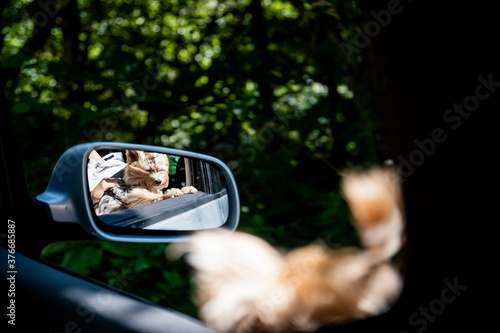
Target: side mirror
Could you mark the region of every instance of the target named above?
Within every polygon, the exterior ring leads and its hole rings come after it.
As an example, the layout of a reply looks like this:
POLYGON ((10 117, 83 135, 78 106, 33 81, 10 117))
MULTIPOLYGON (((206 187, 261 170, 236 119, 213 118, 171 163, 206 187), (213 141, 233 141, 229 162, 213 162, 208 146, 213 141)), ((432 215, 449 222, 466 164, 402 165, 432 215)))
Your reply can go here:
POLYGON ((128 242, 169 242, 186 240, 193 231, 215 229, 235 230, 239 220, 239 196, 234 178, 228 167, 221 161, 210 156, 176 149, 135 144, 115 143, 86 143, 69 148, 61 157, 55 167, 46 190, 35 198, 47 206, 51 219, 57 222, 71 222, 78 223, 90 234, 104 240, 128 242))

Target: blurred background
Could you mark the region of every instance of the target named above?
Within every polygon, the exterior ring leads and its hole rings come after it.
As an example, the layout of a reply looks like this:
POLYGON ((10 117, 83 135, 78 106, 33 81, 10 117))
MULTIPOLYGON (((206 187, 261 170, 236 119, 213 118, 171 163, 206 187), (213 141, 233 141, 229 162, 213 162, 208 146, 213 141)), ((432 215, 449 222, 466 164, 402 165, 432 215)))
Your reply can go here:
MULTIPOLYGON (((371 52, 370 37, 360 38, 363 14, 354 1, 209 0, 193 1, 127 0, 27 0, 13 1, 5 0, 0 3, 0 30, 2 34, 0 86, 5 93, 17 135, 30 194, 34 196, 44 191, 56 161, 67 148, 83 142, 108 141, 129 142, 177 148, 212 155, 226 162, 233 172, 238 185, 241 202, 240 230, 257 235, 282 248, 301 246, 320 238, 333 247, 359 243, 349 223, 349 213, 339 191, 339 173, 345 169, 383 163, 391 154, 383 133, 387 126, 378 118, 374 96, 375 72, 371 52)), ((69 240, 48 245, 40 254, 43 258, 171 308, 196 316, 188 267, 182 262, 168 262, 164 257, 165 244, 130 244, 69 240)), ((379 25, 379 31, 371 31, 372 39, 385 28, 379 25)))

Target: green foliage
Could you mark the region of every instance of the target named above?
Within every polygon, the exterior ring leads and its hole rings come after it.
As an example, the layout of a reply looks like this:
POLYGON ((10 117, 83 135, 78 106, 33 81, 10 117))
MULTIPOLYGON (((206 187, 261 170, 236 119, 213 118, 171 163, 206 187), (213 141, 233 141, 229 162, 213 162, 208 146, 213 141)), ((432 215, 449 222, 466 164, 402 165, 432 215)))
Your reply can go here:
MULTIPOLYGON (((361 16, 354 2, 286 0, 196 0, 174 1, 144 0, 93 0, 63 1, 56 7, 42 7, 43 1, 2 1, 0 27, 3 40, 0 56, 0 81, 16 128, 30 193, 36 195, 44 190, 56 161, 66 148, 82 142, 97 141, 137 142, 190 150, 213 155, 226 162, 232 169, 238 184, 242 206, 240 229, 263 237, 275 245, 290 247, 304 245, 319 238, 334 246, 358 243, 349 222, 349 214, 338 188, 338 172, 348 167, 378 163, 385 155, 378 135, 379 123, 372 114, 370 69, 362 54, 348 63, 339 45, 350 40, 361 16)), ((54 243, 43 250, 42 257, 149 299, 193 315, 188 268, 181 262, 167 262, 163 254, 165 245, 108 243, 95 241, 54 243)))
POLYGON ((177 165, 180 158, 180 156, 174 156, 170 155, 168 156, 169 162, 169 175, 175 175, 177 170, 177 165))
POLYGON ((44 259, 58 263, 67 268, 105 282, 118 289, 133 293, 157 303, 183 312, 196 317, 197 313, 195 305, 191 300, 193 292, 190 283, 190 274, 185 263, 181 261, 175 262, 168 261, 164 254, 166 244, 136 244, 95 241, 68 241, 53 243, 45 247, 40 255, 44 259))

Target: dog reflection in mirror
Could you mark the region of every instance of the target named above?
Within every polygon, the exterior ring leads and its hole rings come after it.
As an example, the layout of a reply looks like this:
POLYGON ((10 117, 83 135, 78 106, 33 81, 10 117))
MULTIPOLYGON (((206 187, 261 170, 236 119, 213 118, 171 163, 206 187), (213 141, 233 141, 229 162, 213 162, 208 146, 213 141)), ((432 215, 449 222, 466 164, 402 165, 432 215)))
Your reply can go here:
POLYGON ((191 193, 196 193, 197 189, 192 186, 185 186, 180 189, 176 188, 167 189, 169 182, 169 162, 167 154, 146 152, 138 150, 126 150, 126 155, 127 163, 124 172, 124 177, 113 187, 106 191, 101 199, 94 207, 97 215, 107 214, 121 210, 140 206, 191 193))
POLYGON ((166 254, 173 257, 185 254, 188 262, 194 269, 201 318, 218 332, 275 332, 312 331, 326 325, 341 323, 378 314, 387 310, 400 294, 402 283, 399 270, 392 263, 395 254, 399 252, 403 241, 403 217, 398 180, 395 171, 377 168, 363 172, 343 175, 342 190, 353 216, 354 224, 362 242, 363 248, 347 248, 331 249, 321 242, 297 249, 283 255, 261 239, 251 235, 239 232, 234 233, 207 231, 196 234, 190 243, 171 245, 166 254))

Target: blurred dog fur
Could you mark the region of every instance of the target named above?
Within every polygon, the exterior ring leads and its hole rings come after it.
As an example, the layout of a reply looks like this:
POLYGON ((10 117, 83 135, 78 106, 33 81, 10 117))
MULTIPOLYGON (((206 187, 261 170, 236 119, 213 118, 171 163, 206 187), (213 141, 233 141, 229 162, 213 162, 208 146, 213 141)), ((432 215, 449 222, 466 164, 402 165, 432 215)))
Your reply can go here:
POLYGON ((375 168, 364 172, 345 174, 342 180, 342 191, 350 207, 363 248, 349 248, 331 249, 319 241, 283 255, 263 240, 249 234, 208 231, 198 232, 190 243, 171 245, 167 250, 167 256, 175 257, 184 253, 189 264, 194 268, 200 316, 209 326, 219 332, 272 332, 313 331, 325 325, 336 324, 375 315, 388 310, 398 297, 402 288, 400 272, 390 261, 400 249, 403 241, 403 210, 398 177, 393 169, 375 168))
POLYGON ((108 214, 117 211, 156 202, 190 193, 196 193, 197 189, 192 186, 186 186, 181 189, 175 188, 167 189, 169 182, 168 169, 169 171, 169 162, 167 154, 146 152, 138 150, 126 150, 126 154, 127 164, 125 168, 123 179, 110 189, 106 191, 101 199, 94 207, 97 215, 108 214))

